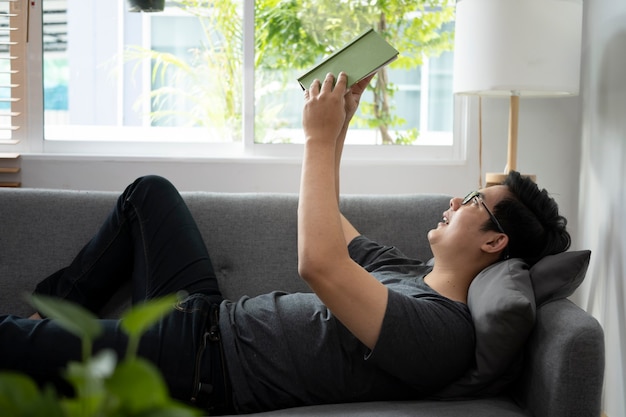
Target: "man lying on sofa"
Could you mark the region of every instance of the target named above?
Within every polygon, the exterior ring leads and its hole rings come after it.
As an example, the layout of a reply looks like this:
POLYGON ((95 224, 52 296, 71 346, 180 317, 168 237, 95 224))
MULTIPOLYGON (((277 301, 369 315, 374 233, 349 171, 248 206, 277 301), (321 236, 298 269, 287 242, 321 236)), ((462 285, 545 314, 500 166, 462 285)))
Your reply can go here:
MULTIPOLYGON (((196 405, 214 414, 258 411, 324 403, 421 398, 432 395, 461 377, 473 365, 476 334, 466 300, 471 281, 485 268, 507 257, 519 257, 531 264, 546 255, 564 252, 571 244, 565 220, 548 194, 513 171, 504 184, 473 192, 462 198, 452 198, 438 225, 427 234, 434 256, 433 265, 408 258, 394 247, 380 245, 362 236, 339 211, 339 165, 348 126, 371 76, 348 89, 346 74, 314 81, 304 96, 303 124, 306 137, 298 212, 298 271, 314 292, 290 294, 276 292, 238 300, 223 300, 202 236, 177 190, 165 179, 154 176, 139 178, 125 190, 100 230, 83 248, 70 265, 43 280, 34 292, 65 298, 98 312, 123 283, 131 281, 134 302, 180 291, 190 294, 144 336, 138 353, 154 362, 161 369, 173 397, 196 405)), ((58 372, 68 361, 81 359, 80 341, 53 322, 35 313, 30 320, 8 315, 0 319, 0 369, 18 369, 42 382, 48 381, 62 385, 58 372)), ((127 341, 115 320, 106 320, 104 334, 96 343, 94 349, 111 348, 123 357, 127 341)))

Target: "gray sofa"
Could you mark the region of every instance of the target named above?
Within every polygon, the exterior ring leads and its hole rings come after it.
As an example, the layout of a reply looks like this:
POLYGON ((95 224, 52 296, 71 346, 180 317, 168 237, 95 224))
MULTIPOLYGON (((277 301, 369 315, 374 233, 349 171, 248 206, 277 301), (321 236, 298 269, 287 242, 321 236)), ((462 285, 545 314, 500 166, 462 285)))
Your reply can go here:
MULTIPOLYGON (((501 395, 451 401, 425 400, 325 405, 277 411, 258 415, 339 416, 536 416, 563 417, 600 415, 604 362, 603 332, 597 321, 565 297, 537 304, 535 325, 525 346, 523 373, 512 389, 501 395)), ((233 299, 245 294, 253 295, 277 289, 292 291, 309 291, 297 275, 296 252, 296 216, 297 196, 280 194, 234 194, 189 192, 183 193, 203 233, 225 296, 233 299)), ((117 193, 76 191, 20 189, 0 189, 0 314, 31 314, 21 295, 33 289, 37 281, 65 265, 96 230, 114 203, 117 193)), ((344 196, 341 209, 362 233, 377 241, 395 245, 407 254, 427 260, 431 255, 426 238, 427 231, 436 225, 450 198, 439 195, 366 196, 344 196)), ((108 308, 105 315, 114 316, 129 303, 122 290, 108 308)))

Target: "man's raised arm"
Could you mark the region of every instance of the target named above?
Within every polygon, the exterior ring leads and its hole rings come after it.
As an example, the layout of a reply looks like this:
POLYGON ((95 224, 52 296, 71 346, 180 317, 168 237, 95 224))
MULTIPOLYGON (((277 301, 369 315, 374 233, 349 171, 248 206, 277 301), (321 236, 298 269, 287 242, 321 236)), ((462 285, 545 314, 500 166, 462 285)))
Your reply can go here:
POLYGON ((334 76, 330 73, 322 83, 316 80, 305 93, 305 103, 303 113, 303 125, 305 133, 305 141, 298 212, 298 268, 301 276, 337 318, 363 343, 370 348, 374 347, 379 335, 387 304, 387 289, 349 257, 346 240, 357 232, 342 215, 339 210, 339 162, 341 151, 336 147, 343 146, 347 125, 355 111, 362 92, 367 84, 353 86, 354 91, 346 88, 347 77, 342 72, 333 87, 334 76))

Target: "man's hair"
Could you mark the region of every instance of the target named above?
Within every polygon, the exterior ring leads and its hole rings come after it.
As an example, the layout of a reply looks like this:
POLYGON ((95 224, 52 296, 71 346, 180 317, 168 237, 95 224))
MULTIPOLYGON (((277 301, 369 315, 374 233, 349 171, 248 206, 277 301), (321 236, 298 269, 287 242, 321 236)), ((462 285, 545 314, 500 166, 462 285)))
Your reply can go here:
MULTIPOLYGON (((511 196, 503 199, 494 206, 494 214, 509 238, 508 251, 510 257, 522 258, 526 262, 531 265, 545 256, 566 251, 570 247, 571 241, 570 233, 566 230, 567 219, 559 214, 558 206, 554 199, 550 197, 545 189, 540 189, 531 179, 521 176, 519 172, 511 171, 503 183, 509 189, 511 196)), ((483 226, 488 230, 497 230, 491 221, 483 226)))

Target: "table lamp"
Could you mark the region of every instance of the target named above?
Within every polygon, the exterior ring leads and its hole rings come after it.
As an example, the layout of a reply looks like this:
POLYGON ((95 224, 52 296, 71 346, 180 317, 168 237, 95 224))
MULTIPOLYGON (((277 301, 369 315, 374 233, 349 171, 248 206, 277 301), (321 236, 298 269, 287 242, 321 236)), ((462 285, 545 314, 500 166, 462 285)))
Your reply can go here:
POLYGON ((456 8, 456 17, 453 90, 455 94, 495 97, 508 97, 510 101, 507 163, 503 174, 486 173, 487 186, 501 183, 509 171, 517 169, 518 114, 520 97, 552 97, 575 96, 579 91, 582 27, 582 0, 458 0, 456 8))

